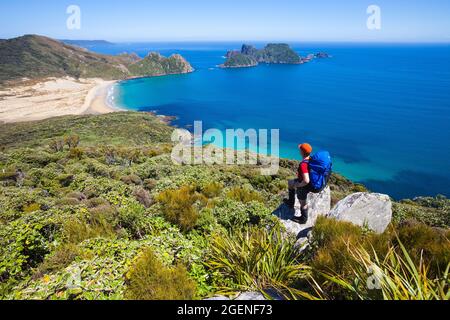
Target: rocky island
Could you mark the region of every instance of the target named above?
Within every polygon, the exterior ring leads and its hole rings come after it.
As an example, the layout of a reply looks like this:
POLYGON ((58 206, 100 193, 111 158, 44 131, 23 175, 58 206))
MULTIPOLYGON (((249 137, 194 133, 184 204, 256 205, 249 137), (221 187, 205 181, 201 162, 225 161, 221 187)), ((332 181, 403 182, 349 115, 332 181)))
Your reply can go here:
POLYGON ((260 63, 269 64, 301 64, 306 63, 316 58, 326 58, 331 57, 326 53, 322 52, 317 54, 313 54, 303 57, 297 53, 287 44, 272 44, 274 43, 266 45, 263 49, 258 49, 251 45, 244 44, 241 49, 241 51, 234 50, 227 53, 225 63, 220 66, 223 68, 232 68, 253 67, 259 65, 260 63))

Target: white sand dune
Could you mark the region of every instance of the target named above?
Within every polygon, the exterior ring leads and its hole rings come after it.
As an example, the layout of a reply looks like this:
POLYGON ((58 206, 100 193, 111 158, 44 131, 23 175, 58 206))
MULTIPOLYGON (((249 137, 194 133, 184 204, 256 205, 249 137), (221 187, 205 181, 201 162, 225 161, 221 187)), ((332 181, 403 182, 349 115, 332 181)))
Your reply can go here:
POLYGON ((0 89, 0 123, 4 123, 28 121, 40 120, 53 117, 67 115, 94 114, 100 114, 118 111, 107 104, 108 89, 114 84, 114 81, 105 81, 101 79, 77 79, 68 78, 50 78, 39 82, 25 81, 14 86, 9 87, 5 89, 0 89))

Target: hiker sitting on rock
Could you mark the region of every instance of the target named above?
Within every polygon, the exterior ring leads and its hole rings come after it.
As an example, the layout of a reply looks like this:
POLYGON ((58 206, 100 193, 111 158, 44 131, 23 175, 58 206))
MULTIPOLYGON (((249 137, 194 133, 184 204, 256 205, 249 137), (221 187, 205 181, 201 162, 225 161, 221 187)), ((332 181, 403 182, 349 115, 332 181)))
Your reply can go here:
POLYGON ((310 144, 306 143, 298 145, 302 159, 298 169, 297 178, 288 181, 289 191, 289 198, 284 200, 285 203, 289 208, 294 209, 295 203, 295 196, 297 194, 301 207, 301 217, 294 216, 292 220, 301 224, 306 224, 308 220, 308 210, 307 197, 309 192, 318 193, 322 192, 325 188, 331 175, 332 167, 330 154, 326 151, 320 151, 312 157, 311 156, 313 150, 310 144))

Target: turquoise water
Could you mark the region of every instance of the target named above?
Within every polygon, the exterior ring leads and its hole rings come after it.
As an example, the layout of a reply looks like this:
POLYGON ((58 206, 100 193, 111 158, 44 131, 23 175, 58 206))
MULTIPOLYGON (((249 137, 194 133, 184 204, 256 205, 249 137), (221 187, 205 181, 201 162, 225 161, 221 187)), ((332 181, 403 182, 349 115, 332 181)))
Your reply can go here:
POLYGON ((120 83, 115 89, 115 103, 122 108, 143 111, 156 111, 160 114, 178 116, 175 124, 181 127, 192 125, 195 120, 202 120, 205 129, 254 128, 280 129, 281 157, 298 158, 296 145, 307 140, 317 149, 328 149, 332 154, 336 171, 355 181, 363 183, 374 191, 387 193, 396 198, 409 198, 420 195, 450 194, 450 149, 449 145, 450 95, 450 45, 407 45, 317 44, 291 45, 301 54, 325 51, 333 55, 331 59, 317 60, 309 64, 296 66, 276 65, 262 65, 256 68, 225 70, 217 68, 227 50, 238 48, 239 44, 229 43, 207 44, 125 44, 95 49, 104 53, 118 53, 132 50, 143 56, 148 50, 158 50, 165 54, 180 53, 188 59, 197 71, 192 74, 133 80, 120 83))

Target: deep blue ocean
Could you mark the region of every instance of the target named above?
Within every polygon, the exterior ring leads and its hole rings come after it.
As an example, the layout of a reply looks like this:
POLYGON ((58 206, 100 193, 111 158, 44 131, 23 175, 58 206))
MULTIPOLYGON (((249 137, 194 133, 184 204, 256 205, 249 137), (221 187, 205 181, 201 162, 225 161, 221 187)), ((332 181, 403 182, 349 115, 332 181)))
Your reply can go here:
POLYGON ((320 43, 290 44, 302 55, 324 51, 332 55, 331 59, 316 60, 306 65, 262 65, 256 68, 236 69, 218 69, 227 50, 240 48, 241 43, 200 43, 144 44, 132 43, 89 47, 94 51, 111 54, 131 52, 144 56, 150 51, 158 51, 165 55, 181 53, 197 71, 191 74, 132 80, 118 84, 114 91, 115 104, 119 107, 138 111, 156 111, 160 114, 177 116, 175 124, 180 127, 192 126, 195 120, 201 120, 205 129, 251 128, 280 129, 280 151, 282 157, 298 159, 297 145, 302 142, 310 142, 316 150, 325 149, 330 151, 334 159, 334 170, 355 181, 362 183, 373 191, 386 193, 398 199, 426 195, 450 194, 450 45, 418 44, 326 44, 320 43))

